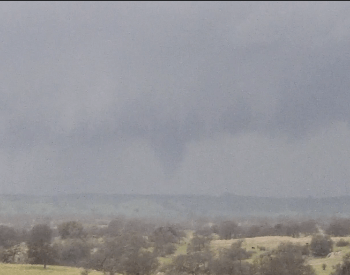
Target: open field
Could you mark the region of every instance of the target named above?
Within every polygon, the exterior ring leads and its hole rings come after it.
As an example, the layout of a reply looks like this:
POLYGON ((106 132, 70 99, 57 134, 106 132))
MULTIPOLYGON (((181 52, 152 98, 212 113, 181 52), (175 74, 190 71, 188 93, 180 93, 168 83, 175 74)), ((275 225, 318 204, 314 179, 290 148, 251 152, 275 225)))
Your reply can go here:
MULTIPOLYGON (((36 265, 16 264, 0 264, 0 275, 42 275, 47 274, 54 275, 58 275, 62 274, 67 275, 80 275, 83 269, 75 268, 71 267, 55 266, 49 266, 45 269, 44 270, 43 265, 36 265)), ((102 275, 102 272, 93 271, 88 274, 91 275, 102 275)))

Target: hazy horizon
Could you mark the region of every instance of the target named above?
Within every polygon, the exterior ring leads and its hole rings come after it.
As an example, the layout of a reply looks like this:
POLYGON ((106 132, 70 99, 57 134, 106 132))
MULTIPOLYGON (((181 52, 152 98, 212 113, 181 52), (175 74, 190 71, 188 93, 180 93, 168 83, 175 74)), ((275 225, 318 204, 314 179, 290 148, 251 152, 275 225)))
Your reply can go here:
POLYGON ((0 127, 1 131, 0 162, 0 194, 26 194, 49 195, 74 193, 187 194, 201 194, 220 195, 226 192, 238 195, 268 197, 329 197, 350 195, 350 68, 350 3, 346 2, 0 2, 0 96, 0 127))
POLYGON ((162 196, 187 197, 185 196, 192 197, 199 197, 204 196, 216 198, 225 197, 225 196, 246 198, 251 197, 251 198, 282 199, 322 199, 343 198, 350 197, 350 195, 342 195, 316 196, 312 195, 298 196, 288 196, 280 195, 282 196, 275 195, 277 196, 261 195, 258 194, 254 195, 241 195, 233 193, 224 192, 219 194, 214 194, 206 193, 208 194, 192 193, 155 193, 143 194, 135 192, 131 193, 125 193, 121 192, 117 193, 99 192, 80 192, 72 193, 66 192, 64 193, 57 193, 55 194, 51 193, 47 194, 15 193, 1 193, 0 196, 18 196, 41 197, 45 197, 68 196, 77 196, 81 197, 88 196, 138 196, 142 197, 151 196, 149 197, 156 196, 162 196))

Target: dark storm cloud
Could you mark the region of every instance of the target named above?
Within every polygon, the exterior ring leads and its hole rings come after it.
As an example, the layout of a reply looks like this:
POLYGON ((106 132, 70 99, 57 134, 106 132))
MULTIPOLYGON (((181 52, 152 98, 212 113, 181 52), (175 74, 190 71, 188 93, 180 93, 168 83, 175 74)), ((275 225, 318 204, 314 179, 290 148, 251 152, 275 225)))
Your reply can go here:
MULTIPOLYGON (((144 156, 137 160, 128 155, 131 163, 152 157, 153 166, 144 170, 160 172, 157 165, 162 165, 168 178, 184 176, 175 175, 193 145, 224 134, 235 138, 249 133, 300 140, 314 132, 339 122, 349 123, 350 39, 349 3, 334 2, 245 2, 187 2, 183 3, 95 2, 26 2, 8 3, 1 3, 0 30, 1 34, 0 55, 1 60, 0 73, 2 150, 10 154, 23 153, 42 146, 51 146, 53 162, 63 171, 68 171, 67 159, 71 158, 70 151, 76 152, 76 162, 87 164, 75 168, 76 172, 67 172, 68 176, 90 185, 103 178, 100 163, 114 149, 121 155, 123 148, 142 148, 144 156), (78 150, 91 149, 91 155, 97 154, 100 158, 94 159, 78 150)), ((123 164, 111 156, 110 162, 116 163, 116 172, 122 170, 123 164)), ((111 178, 115 177, 112 166, 104 172, 111 178)), ((157 177, 150 174, 149 182, 156 181, 157 177)), ((78 185, 71 189, 80 190, 78 185)), ((36 181, 42 180, 38 174, 36 181)), ((134 182, 141 180, 135 176, 134 182)))

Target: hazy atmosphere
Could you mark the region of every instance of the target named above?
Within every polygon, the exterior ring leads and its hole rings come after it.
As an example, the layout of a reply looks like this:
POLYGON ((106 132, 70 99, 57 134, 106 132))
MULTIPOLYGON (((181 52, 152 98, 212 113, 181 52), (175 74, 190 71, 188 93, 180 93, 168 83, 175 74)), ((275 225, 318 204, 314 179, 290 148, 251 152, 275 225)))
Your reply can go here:
POLYGON ((290 197, 312 196, 316 197, 350 195, 350 16, 350 3, 345 2, 26 2, 0 2, 0 174, 0 194, 35 194, 44 195, 74 193, 167 194, 221 194, 227 192, 239 195, 290 197))

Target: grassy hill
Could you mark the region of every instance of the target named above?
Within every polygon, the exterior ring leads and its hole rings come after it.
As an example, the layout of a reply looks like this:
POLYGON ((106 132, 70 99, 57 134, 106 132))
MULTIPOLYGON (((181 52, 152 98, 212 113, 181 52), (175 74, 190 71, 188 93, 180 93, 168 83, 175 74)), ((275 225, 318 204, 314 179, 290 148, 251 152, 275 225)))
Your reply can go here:
MULTIPOLYGON (((263 246, 268 250, 275 248, 282 242, 290 242, 299 244, 304 245, 311 242, 311 237, 309 236, 307 237, 295 238, 283 236, 268 236, 264 237, 246 238, 241 246, 246 249, 254 252, 253 258, 258 256, 263 252, 256 248, 263 246)), ((309 257, 308 263, 316 270, 316 274, 321 275, 327 275, 331 273, 332 267, 341 262, 344 255, 350 252, 350 246, 342 247, 336 247, 334 244, 333 251, 330 257, 319 258, 315 257, 309 257), (327 266, 326 270, 321 269, 324 262, 327 266)), ((237 240, 215 240, 211 242, 211 247, 213 251, 217 251, 219 248, 228 247, 237 240)), ((333 237, 332 239, 335 243, 341 239, 340 237, 333 237)), ((350 237, 341 237, 347 241, 350 241, 350 237)), ((252 259, 249 260, 252 261, 252 259)))
MULTIPOLYGON (((266 237, 245 238, 242 247, 254 253, 251 259, 247 260, 251 262, 257 257, 264 252, 256 248, 261 247, 265 247, 267 251, 278 247, 281 242, 290 242, 299 244, 304 245, 311 242, 311 236, 296 238, 289 237, 283 236, 264 236, 266 237)), ((339 239, 343 239, 350 242, 350 236, 348 237, 333 237, 332 239, 334 242, 333 252, 330 257, 316 258, 318 257, 310 257, 308 262, 315 270, 317 275, 329 275, 333 271, 332 266, 342 262, 342 259, 345 254, 350 253, 350 246, 342 247, 338 247, 334 245, 339 239), (327 264, 326 270, 322 270, 322 264, 327 264)), ((216 252, 221 248, 229 248, 232 243, 238 241, 233 239, 231 240, 215 240, 211 241, 211 251, 216 252)), ((175 254, 175 255, 186 254, 186 250, 187 246, 186 244, 180 244, 175 254)), ((166 264, 171 261, 171 256, 170 258, 160 258, 160 263, 166 264)), ((188 243, 191 236, 190 230, 187 235, 186 243, 188 243)))

